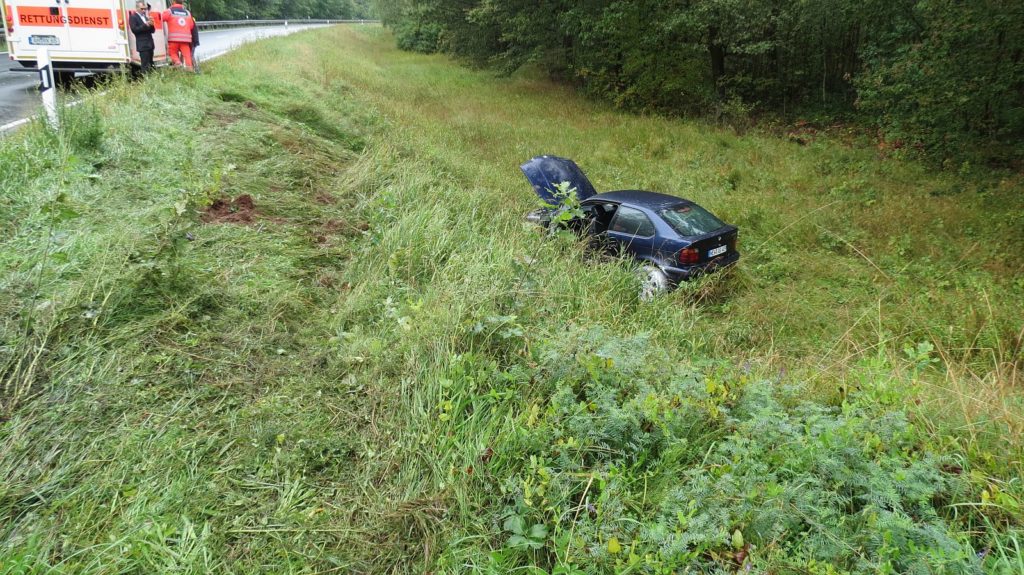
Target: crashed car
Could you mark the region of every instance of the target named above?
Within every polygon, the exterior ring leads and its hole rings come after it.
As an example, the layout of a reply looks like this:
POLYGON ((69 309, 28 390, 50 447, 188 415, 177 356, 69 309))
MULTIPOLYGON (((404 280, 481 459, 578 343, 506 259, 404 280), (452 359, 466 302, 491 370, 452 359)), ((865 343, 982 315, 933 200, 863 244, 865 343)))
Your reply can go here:
POLYGON ((519 167, 546 206, 528 213, 527 220, 547 228, 566 227, 590 239, 591 243, 614 255, 627 255, 641 261, 642 280, 641 297, 647 298, 698 276, 735 264, 741 256, 737 250, 738 228, 724 222, 694 202, 674 196, 647 191, 627 190, 599 193, 573 160, 546 155, 533 158, 519 167))

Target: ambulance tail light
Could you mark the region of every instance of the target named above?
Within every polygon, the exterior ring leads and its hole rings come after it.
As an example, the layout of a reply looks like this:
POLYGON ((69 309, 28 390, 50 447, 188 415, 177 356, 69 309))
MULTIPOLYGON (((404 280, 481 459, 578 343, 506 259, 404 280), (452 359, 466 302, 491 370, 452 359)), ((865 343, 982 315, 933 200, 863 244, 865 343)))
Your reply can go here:
POLYGON ((14 22, 12 9, 10 5, 5 5, 6 25, 7 33, 8 37, 13 34, 14 30, 14 22))

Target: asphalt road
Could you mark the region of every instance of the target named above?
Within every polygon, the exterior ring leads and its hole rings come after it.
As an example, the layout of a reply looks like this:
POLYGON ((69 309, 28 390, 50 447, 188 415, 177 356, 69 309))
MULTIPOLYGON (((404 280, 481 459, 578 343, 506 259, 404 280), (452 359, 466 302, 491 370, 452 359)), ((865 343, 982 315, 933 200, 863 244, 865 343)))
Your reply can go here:
MULTIPOLYGON (((35 114, 42 105, 36 90, 38 79, 36 73, 8 71, 15 64, 9 60, 7 52, 0 52, 0 127, 35 114)), ((200 37, 201 45, 196 52, 200 62, 220 55, 250 41, 283 35, 306 29, 319 27, 323 25, 292 25, 287 28, 280 26, 202 31, 200 37)))
POLYGON ((31 115, 41 104, 39 97, 35 91, 38 81, 37 75, 33 73, 13 72, 6 71, 10 66, 7 52, 0 52, 0 64, 4 71, 0 71, 0 125, 31 115))

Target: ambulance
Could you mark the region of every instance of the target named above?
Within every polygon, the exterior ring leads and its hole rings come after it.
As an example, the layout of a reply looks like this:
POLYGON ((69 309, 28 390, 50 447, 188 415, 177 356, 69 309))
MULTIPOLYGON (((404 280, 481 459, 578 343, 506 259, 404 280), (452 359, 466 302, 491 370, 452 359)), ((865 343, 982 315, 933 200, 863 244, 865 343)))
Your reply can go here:
MULTIPOLYGON (((10 59, 25 69, 34 70, 39 48, 47 48, 55 73, 65 82, 80 72, 109 72, 141 64, 128 23, 129 14, 134 8, 134 0, 0 0, 6 28, 6 41, 10 59)), ((155 45, 154 63, 161 64, 167 61, 165 33, 157 18, 157 27, 153 37, 155 45)), ((148 0, 152 11, 156 16, 166 10, 165 0, 148 0)))

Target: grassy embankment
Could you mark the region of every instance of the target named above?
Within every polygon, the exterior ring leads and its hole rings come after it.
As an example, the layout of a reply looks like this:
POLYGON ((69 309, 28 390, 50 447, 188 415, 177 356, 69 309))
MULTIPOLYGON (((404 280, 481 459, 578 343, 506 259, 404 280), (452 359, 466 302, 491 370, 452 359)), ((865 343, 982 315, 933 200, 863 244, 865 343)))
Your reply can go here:
POLYGON ((623 115, 530 76, 499 80, 437 58, 398 53, 379 28, 338 28, 266 42, 207 66, 203 77, 157 76, 141 85, 114 85, 107 96, 66 112, 66 133, 55 137, 36 125, 0 142, 0 369, 4 391, 0 451, 0 572, 113 573, 479 571, 501 573, 522 564, 563 573, 737 571, 784 573, 1022 572, 1020 360, 1024 210, 1019 176, 935 173, 923 166, 879 158, 871 147, 817 139, 806 145, 689 122, 623 115), (534 201, 516 165, 539 152, 575 157, 600 189, 647 187, 693 198, 741 228, 742 267, 643 305, 627 263, 592 261, 568 238, 545 239, 520 221, 534 201), (211 201, 252 196, 255 215, 241 202, 204 217, 211 201))

